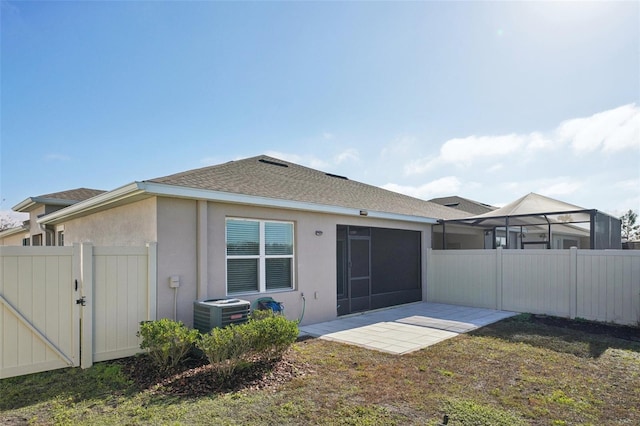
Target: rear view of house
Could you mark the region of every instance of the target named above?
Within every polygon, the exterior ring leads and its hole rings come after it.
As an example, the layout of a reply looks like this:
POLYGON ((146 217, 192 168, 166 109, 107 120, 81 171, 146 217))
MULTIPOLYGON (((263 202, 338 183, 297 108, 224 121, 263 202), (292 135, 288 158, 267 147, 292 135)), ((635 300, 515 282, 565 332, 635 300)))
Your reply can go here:
POLYGON ((341 315, 421 300, 426 296, 426 249, 431 247, 431 227, 440 218, 464 217, 464 213, 446 207, 266 156, 259 156, 129 184, 43 216, 37 222, 41 227, 55 229, 64 227, 64 244, 88 242, 98 246, 138 246, 150 241, 157 241, 158 271, 158 317, 175 317, 190 325, 192 321, 192 307, 195 300, 236 297, 252 301, 267 294, 285 305, 285 314, 292 318, 304 316, 304 323, 324 321, 341 315))

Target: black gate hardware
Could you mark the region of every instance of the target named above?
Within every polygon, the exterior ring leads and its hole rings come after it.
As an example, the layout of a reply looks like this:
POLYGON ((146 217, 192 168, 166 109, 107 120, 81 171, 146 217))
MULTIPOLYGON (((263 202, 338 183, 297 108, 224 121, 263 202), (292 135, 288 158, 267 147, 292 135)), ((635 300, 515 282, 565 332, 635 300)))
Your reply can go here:
POLYGON ((82 306, 86 306, 86 298, 87 297, 83 296, 81 298, 76 300, 76 304, 78 304, 82 306))

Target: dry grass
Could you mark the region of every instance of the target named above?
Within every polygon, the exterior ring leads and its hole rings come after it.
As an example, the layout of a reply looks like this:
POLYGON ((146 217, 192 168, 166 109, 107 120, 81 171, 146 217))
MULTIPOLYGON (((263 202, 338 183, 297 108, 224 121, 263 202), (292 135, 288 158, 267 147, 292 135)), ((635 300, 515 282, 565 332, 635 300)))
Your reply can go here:
POLYGON ((0 381, 0 423, 67 424, 261 424, 412 425, 437 425, 447 413, 451 425, 511 425, 640 424, 640 342, 588 332, 589 327, 565 328, 562 322, 546 324, 527 316, 519 316, 405 356, 395 356, 331 342, 312 339, 297 343, 286 358, 301 367, 301 372, 287 382, 274 387, 250 387, 195 397, 173 395, 158 388, 142 390, 113 372, 111 367, 101 367, 103 372, 68 370, 0 381), (71 394, 61 389, 77 389, 71 394), (38 398, 28 398, 39 390, 38 398))

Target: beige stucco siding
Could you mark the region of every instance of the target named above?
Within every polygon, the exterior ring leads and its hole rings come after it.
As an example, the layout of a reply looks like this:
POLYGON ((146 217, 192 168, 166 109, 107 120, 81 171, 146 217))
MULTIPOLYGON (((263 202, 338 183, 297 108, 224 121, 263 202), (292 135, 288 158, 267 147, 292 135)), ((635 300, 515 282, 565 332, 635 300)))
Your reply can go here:
POLYGON ((64 222, 65 246, 74 243, 90 242, 94 245, 101 246, 141 246, 147 243, 157 240, 156 223, 156 198, 151 198, 107 210, 64 222))
MULTIPOLYGON (((302 313, 303 301, 301 294, 305 295, 306 305, 303 323, 312 323, 329 320, 336 318, 336 228, 338 224, 413 230, 423 231, 423 254, 430 245, 430 226, 405 222, 358 217, 351 217, 289 210, 281 210, 220 203, 208 203, 208 261, 207 298, 226 298, 225 219, 229 217, 292 221, 295 225, 295 289, 265 294, 243 295, 233 296, 252 301, 260 297, 269 296, 285 304, 285 314, 292 319, 299 318, 302 313), (316 236, 316 231, 323 231, 321 236, 316 236)), ((426 260, 423 260, 423 291, 426 287, 426 260)))
POLYGON ((91 242, 95 245, 134 246, 157 240, 157 316, 177 319, 188 325, 193 324, 193 301, 200 299, 212 299, 229 297, 226 291, 226 235, 225 220, 229 217, 290 221, 294 223, 295 241, 295 289, 277 292, 233 295, 238 298, 253 301, 260 297, 270 296, 284 304, 287 317, 294 319, 300 318, 303 310, 302 293, 307 299, 303 323, 312 323, 336 319, 336 225, 352 225, 421 231, 423 252, 422 261, 422 289, 426 294, 426 250, 431 244, 431 225, 355 216, 345 216, 249 206, 164 197, 154 197, 65 222, 65 245, 77 242, 91 242), (169 286, 171 276, 179 277, 180 285, 177 291, 169 286), (316 236, 316 231, 322 231, 322 236, 316 236))
POLYGON ((26 232, 20 232, 5 237, 1 237, 0 240, 0 245, 5 246, 21 246, 24 238, 29 234, 25 231, 26 232))
POLYGON ((175 318, 191 326, 193 320, 193 303, 197 298, 196 290, 197 252, 197 233, 196 210, 197 202, 193 200, 159 197, 157 201, 158 247, 158 272, 157 307, 158 318, 175 318), (180 285, 176 291, 169 286, 171 276, 179 277, 180 285), (174 298, 177 294, 176 316, 174 317, 174 298))

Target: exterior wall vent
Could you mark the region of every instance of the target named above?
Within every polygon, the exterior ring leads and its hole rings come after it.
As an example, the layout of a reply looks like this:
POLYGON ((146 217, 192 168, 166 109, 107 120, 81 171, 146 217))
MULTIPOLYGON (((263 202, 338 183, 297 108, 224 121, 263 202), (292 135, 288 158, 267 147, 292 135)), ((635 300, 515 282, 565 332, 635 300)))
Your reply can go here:
POLYGON ((193 324, 195 329, 197 329, 202 333, 209 333, 213 328, 220 327, 224 327, 228 325, 242 323, 247 321, 250 311, 250 302, 238 299, 211 299, 213 300, 194 301, 194 319, 193 324))

